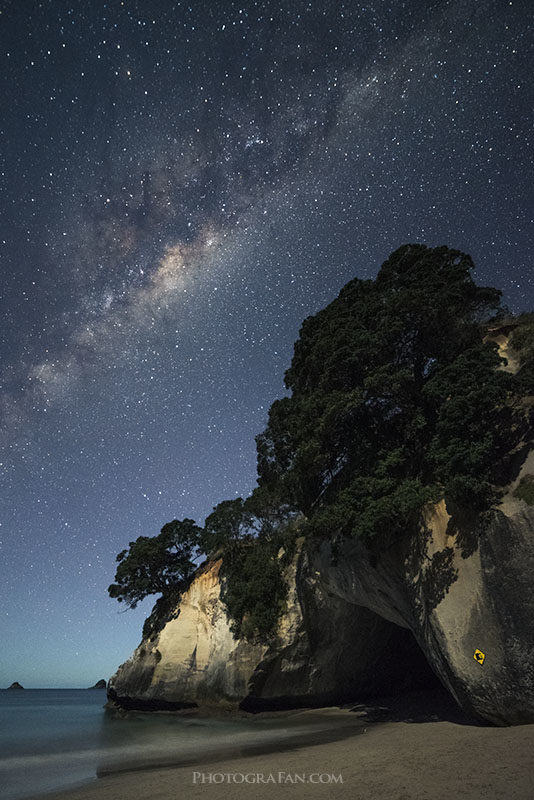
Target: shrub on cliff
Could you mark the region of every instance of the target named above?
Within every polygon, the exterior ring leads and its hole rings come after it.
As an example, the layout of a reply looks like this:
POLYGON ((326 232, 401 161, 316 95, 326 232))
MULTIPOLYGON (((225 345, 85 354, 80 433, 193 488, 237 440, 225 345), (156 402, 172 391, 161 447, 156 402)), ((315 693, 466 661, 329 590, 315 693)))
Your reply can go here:
POLYGON ((279 498, 260 489, 256 489, 245 501, 241 498, 225 501, 217 505, 206 519, 201 539, 204 552, 223 556, 221 598, 230 619, 230 627, 236 638, 244 638, 250 641, 265 641, 273 630, 276 622, 286 603, 288 588, 283 572, 294 551, 295 531, 291 524, 292 515, 279 498))
POLYGON ((108 587, 109 596, 125 603, 131 608, 135 608, 138 602, 150 595, 160 593, 165 596, 179 593, 188 585, 196 566, 194 559, 198 556, 200 529, 191 518, 181 521, 175 520, 163 526, 159 535, 154 537, 141 536, 134 542, 130 542, 129 547, 118 554, 116 559, 118 563, 114 583, 108 587))
POLYGON ((231 630, 236 638, 242 638, 255 643, 267 640, 272 632, 280 615, 285 610, 288 587, 283 575, 283 563, 280 559, 277 543, 263 539, 259 539, 226 554, 223 564, 223 581, 221 597, 229 616, 231 630))

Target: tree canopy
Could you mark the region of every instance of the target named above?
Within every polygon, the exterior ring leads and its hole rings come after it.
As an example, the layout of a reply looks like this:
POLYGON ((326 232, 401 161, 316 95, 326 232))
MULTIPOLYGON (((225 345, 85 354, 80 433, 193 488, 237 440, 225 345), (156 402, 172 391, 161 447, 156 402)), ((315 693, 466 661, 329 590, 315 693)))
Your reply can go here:
POLYGON ((326 308, 304 321, 285 380, 288 395, 271 404, 266 429, 257 437, 258 485, 250 497, 223 501, 213 508, 202 529, 191 520, 169 522, 155 539, 140 537, 118 556, 116 583, 109 587, 110 595, 133 606, 147 594, 180 592, 192 575, 195 557, 202 553, 223 555, 222 595, 235 635, 264 640, 271 634, 288 595, 283 569, 293 551, 295 536, 357 536, 379 548, 413 528, 426 504, 445 497, 480 515, 497 502, 505 461, 525 434, 526 416, 518 400, 525 394, 534 392, 534 315, 525 315, 512 325, 511 343, 520 361, 517 375, 498 369, 503 363, 488 332, 488 321, 503 319, 500 291, 477 285, 472 278, 473 262, 467 254, 445 247, 429 248, 419 243, 401 246, 383 264, 375 280, 352 279, 326 308))
POLYGON ((292 394, 272 404, 266 430, 257 439, 259 484, 281 495, 289 505, 305 513, 314 532, 333 530, 360 537, 388 536, 406 529, 428 501, 444 496, 469 502, 472 507, 483 508, 494 500, 492 467, 513 441, 517 428, 510 401, 514 392, 513 376, 497 370, 500 361, 495 344, 486 341, 483 323, 500 311, 500 291, 475 285, 471 275, 473 264, 469 256, 446 247, 428 248, 423 245, 404 245, 389 257, 374 280, 352 279, 328 307, 304 321, 284 383, 292 394))
POLYGON ((178 593, 186 587, 196 567, 195 559, 199 554, 199 539, 201 530, 192 519, 184 519, 183 521, 175 520, 164 525, 159 535, 153 537, 141 536, 129 543, 129 547, 118 554, 116 559, 118 563, 114 583, 108 587, 109 596, 125 603, 131 608, 135 608, 138 602, 153 594, 167 594, 178 593))

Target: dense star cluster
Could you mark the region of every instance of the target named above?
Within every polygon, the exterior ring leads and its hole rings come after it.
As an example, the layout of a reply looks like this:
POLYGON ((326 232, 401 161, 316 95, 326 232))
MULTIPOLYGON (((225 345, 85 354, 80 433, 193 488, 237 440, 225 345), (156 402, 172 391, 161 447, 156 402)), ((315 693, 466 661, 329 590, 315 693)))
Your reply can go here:
POLYGON ((29 4, 6 0, 0 8, 0 79, 3 101, 1 177, 0 542, 3 593, 1 686, 18 679, 25 685, 85 685, 112 671, 137 642, 150 602, 122 617, 105 591, 115 569, 115 555, 139 535, 154 535, 169 519, 191 517, 201 523, 218 501, 248 494, 256 483, 254 436, 264 428, 269 404, 283 393, 282 379, 302 320, 329 302, 349 279, 373 277, 389 253, 404 242, 446 245, 472 254, 478 282, 499 287, 512 312, 532 307, 532 95, 531 4, 526 0, 411 0, 367 3, 289 0, 276 2, 170 2, 166 0, 46 0, 29 4))

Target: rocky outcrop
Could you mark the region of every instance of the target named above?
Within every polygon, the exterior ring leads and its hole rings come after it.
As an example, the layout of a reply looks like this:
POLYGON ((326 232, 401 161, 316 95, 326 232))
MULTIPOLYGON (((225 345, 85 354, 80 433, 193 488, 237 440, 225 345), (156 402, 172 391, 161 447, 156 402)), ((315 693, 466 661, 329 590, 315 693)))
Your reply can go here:
POLYGON ((308 549, 301 547, 289 575, 290 590, 287 613, 280 622, 278 636, 250 677, 247 696, 241 701, 241 708, 252 711, 312 705, 318 706, 345 702, 382 693, 423 686, 435 680, 414 638, 405 630, 361 605, 355 605, 352 601, 319 582, 308 549))
POLYGON ((19 682, 15 681, 8 687, 8 690, 23 690, 24 688, 19 682))
POLYGON ((172 710, 197 706, 237 706, 250 711, 337 703, 394 689, 423 685, 434 679, 419 648, 408 632, 362 607, 306 581, 309 560, 301 550, 290 569, 288 608, 280 622, 275 643, 270 648, 233 639, 220 597, 220 560, 205 564, 160 632, 143 642, 110 680, 107 693, 111 703, 127 709, 172 710))
POLYGON ((221 564, 219 560, 203 566, 162 629, 154 638, 143 641, 131 657, 109 681, 108 697, 126 708, 167 709, 185 708, 197 705, 214 705, 234 702, 247 694, 247 683, 256 666, 262 659, 265 648, 234 640, 220 598, 219 572, 221 564))
POLYGON ((91 690, 96 689, 105 689, 107 685, 105 679, 101 679, 96 682, 94 686, 88 688, 91 690))
POLYGON ((516 724, 534 721, 534 509, 512 495, 515 486, 525 474, 534 473, 534 452, 526 461, 499 508, 482 528, 475 527, 472 519, 442 502, 429 510, 423 527, 376 556, 356 540, 302 546, 291 569, 288 609, 280 622, 276 643, 269 647, 234 640, 220 598, 220 561, 205 564, 160 632, 144 642, 110 680, 108 694, 111 701, 125 708, 164 709, 236 704, 248 710, 330 704, 429 683, 433 672, 468 713, 496 724, 516 724))
MULTIPOLYGON (((534 452, 532 442, 524 441, 502 473, 515 469, 515 476, 500 504, 482 523, 445 500, 427 509, 422 525, 376 553, 357 540, 331 538, 318 543, 302 543, 287 576, 290 587, 287 611, 280 621, 275 642, 269 647, 233 640, 220 597, 220 561, 204 564, 178 606, 166 617, 159 632, 147 638, 111 679, 108 688, 109 699, 124 708, 172 708, 232 703, 251 711, 292 706, 337 703, 427 683, 436 676, 466 712, 479 719, 500 725, 534 723, 534 508, 525 489, 534 483, 534 452)), ((500 348, 504 369, 515 371, 518 366, 508 346, 509 331, 501 326, 490 333, 500 348)))
POLYGON ((534 508, 520 508, 510 514, 497 510, 485 527, 473 535, 468 520, 462 520, 442 503, 428 513, 426 525, 408 544, 400 543, 375 561, 358 542, 345 543, 340 553, 334 558, 328 543, 308 556, 305 580, 356 605, 363 604, 376 613, 411 631, 435 673, 464 710, 477 717, 498 724, 515 724, 534 722, 534 555, 534 508))

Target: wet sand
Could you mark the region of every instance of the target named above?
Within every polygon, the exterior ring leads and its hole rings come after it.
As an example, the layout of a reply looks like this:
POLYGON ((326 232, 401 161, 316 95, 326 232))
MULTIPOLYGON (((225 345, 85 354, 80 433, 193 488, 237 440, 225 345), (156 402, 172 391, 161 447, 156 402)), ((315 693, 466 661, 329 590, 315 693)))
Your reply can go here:
POLYGON ((167 766, 155 764, 139 769, 133 763, 117 774, 107 774, 80 788, 47 795, 48 800, 176 800, 180 798, 227 800, 234 798, 275 799, 280 794, 297 798, 338 798, 346 800, 448 800, 452 797, 525 800, 534 798, 534 725, 499 728, 479 726, 466 718, 451 704, 421 694, 389 699, 345 709, 331 709, 298 712, 301 719, 323 717, 324 726, 300 742, 280 743, 283 749, 259 747, 236 753, 229 742, 227 750, 203 757, 201 762, 167 766))

